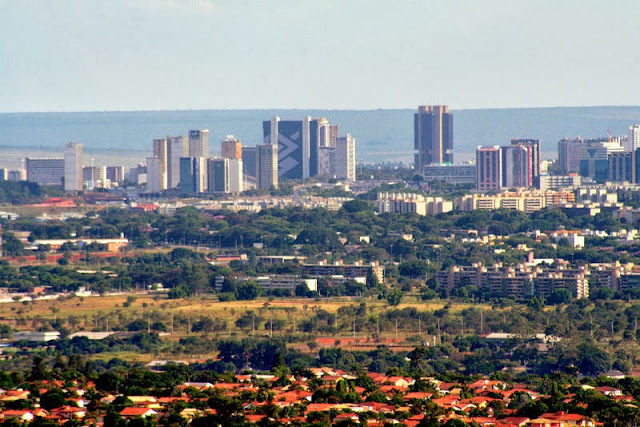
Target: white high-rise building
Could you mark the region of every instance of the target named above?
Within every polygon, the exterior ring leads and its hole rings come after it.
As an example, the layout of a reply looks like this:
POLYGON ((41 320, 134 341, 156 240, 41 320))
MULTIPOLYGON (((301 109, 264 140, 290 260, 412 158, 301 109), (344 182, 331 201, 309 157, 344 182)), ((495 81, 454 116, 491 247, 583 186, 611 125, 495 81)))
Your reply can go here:
POLYGON ((161 161, 158 157, 146 158, 147 164, 147 191, 150 193, 158 193, 162 191, 166 186, 166 180, 164 183, 162 178, 166 178, 166 175, 162 173, 162 168, 161 161))
POLYGON ((355 181, 356 177, 355 139, 351 135, 347 133, 346 136, 337 138, 335 152, 335 177, 339 179, 345 179, 351 181, 355 181))
POLYGON ((189 156, 189 143, 188 138, 183 136, 171 137, 167 136, 167 150, 168 154, 167 165, 167 185, 168 189, 174 189, 179 187, 180 181, 180 158, 189 156))
POLYGON ((65 145, 64 154, 64 187, 65 191, 80 191, 83 189, 82 164, 82 159, 83 145, 79 142, 70 142, 65 145))
POLYGON ((639 148, 640 148, 640 124, 636 124, 629 127, 629 133, 628 137, 629 151, 634 151, 639 148))
POLYGON ((205 158, 209 156, 209 130, 205 129, 200 130, 189 130, 189 151, 188 153, 189 157, 203 157, 205 158))
POLYGON ((159 182, 161 187, 160 190, 167 190, 167 182, 168 160, 168 146, 167 139, 163 138, 161 139, 153 139, 153 147, 154 157, 159 160, 160 167, 160 171, 159 182))

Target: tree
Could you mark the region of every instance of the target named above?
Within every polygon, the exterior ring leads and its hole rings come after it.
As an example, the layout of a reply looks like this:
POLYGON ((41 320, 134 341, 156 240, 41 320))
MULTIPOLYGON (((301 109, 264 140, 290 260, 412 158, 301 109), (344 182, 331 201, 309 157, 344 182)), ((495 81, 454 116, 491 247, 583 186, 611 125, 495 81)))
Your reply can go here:
POLYGON ((387 292, 386 298, 389 305, 394 306, 395 306, 399 305, 402 300, 404 294, 401 290, 394 288, 387 292))
POLYGON ((399 271, 400 275, 411 278, 415 279, 424 277, 428 269, 428 265, 423 261, 417 260, 403 262, 399 267, 399 271))
POLYGON ((593 376, 601 374, 611 369, 611 360, 608 354, 593 343, 585 342, 578 347, 579 369, 584 374, 593 376))
POLYGON ((237 286, 235 295, 237 300, 253 300, 257 298, 262 292, 262 288, 252 281, 248 281, 248 282, 241 284, 237 286))

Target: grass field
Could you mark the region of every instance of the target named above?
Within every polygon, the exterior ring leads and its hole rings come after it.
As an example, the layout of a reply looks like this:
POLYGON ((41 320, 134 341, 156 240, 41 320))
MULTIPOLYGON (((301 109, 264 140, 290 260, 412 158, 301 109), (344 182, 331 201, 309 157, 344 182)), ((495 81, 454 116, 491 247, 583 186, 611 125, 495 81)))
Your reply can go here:
MULTIPOLYGON (((7 324, 17 330, 32 330, 49 324, 54 320, 70 332, 83 331, 126 331, 129 323, 140 319, 147 326, 161 321, 170 333, 162 338, 170 342, 189 335, 201 335, 190 330, 194 323, 205 318, 226 320, 226 328, 206 335, 213 338, 230 336, 240 338, 250 335, 255 332, 240 329, 235 326, 235 321, 250 309, 263 320, 256 324, 255 334, 260 336, 272 333, 268 326, 270 319, 284 322, 284 330, 272 332, 277 336, 292 332, 306 317, 310 317, 319 309, 335 314, 341 307, 356 306, 365 301, 370 315, 388 308, 384 301, 373 299, 334 298, 318 300, 302 298, 296 299, 277 299, 269 300, 265 298, 249 301, 238 301, 220 302, 212 295, 194 298, 170 300, 165 294, 129 294, 119 295, 63 298, 59 300, 47 300, 28 302, 15 302, 0 304, 0 322, 7 324)), ((293 346, 299 350, 311 351, 307 343, 313 341, 318 347, 331 346, 338 340, 345 349, 374 349, 380 342, 400 350, 406 349, 407 344, 401 344, 404 339, 417 334, 417 330, 381 331, 378 342, 365 332, 358 332, 354 341, 351 328, 326 333, 302 336, 302 341, 293 346)), ((164 358, 193 360, 213 358, 215 354, 142 354, 130 352, 117 352, 95 355, 96 359, 110 359, 116 357, 126 360, 142 362, 164 358)), ((445 307, 445 301, 416 301, 415 297, 395 308, 414 307, 421 311, 434 311, 445 307)), ((450 311, 458 312, 470 306, 470 304, 449 304, 450 311)), ((491 310, 487 304, 484 309, 491 310)))

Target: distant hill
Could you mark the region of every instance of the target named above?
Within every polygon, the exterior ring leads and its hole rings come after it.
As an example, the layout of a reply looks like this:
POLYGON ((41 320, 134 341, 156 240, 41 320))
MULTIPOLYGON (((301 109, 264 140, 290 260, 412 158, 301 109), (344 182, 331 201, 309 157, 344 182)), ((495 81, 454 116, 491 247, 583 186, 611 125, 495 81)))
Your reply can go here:
MULTIPOLYGON (((152 150, 152 139, 169 135, 185 135, 191 128, 208 128, 211 132, 211 154, 219 153, 219 142, 228 134, 235 134, 246 145, 254 145, 262 140, 262 122, 277 114, 283 119, 297 119, 305 115, 328 118, 330 122, 339 125, 341 134, 349 132, 357 139, 357 156, 359 161, 376 162, 401 160, 406 162, 412 160, 413 137, 413 115, 415 109, 373 110, 225 110, 122 112, 40 113, 18 113, 0 114, 0 146, 16 148, 25 147, 39 147, 62 152, 63 144, 69 141, 83 141, 86 152, 129 150, 152 150)), ((454 110, 454 151, 460 154, 456 159, 463 157, 463 153, 473 153, 477 145, 499 145, 507 143, 511 138, 524 137, 541 139, 543 152, 554 156, 559 138, 581 136, 588 137, 606 136, 609 131, 614 136, 627 135, 627 129, 631 124, 640 123, 640 106, 607 107, 579 107, 454 110)))

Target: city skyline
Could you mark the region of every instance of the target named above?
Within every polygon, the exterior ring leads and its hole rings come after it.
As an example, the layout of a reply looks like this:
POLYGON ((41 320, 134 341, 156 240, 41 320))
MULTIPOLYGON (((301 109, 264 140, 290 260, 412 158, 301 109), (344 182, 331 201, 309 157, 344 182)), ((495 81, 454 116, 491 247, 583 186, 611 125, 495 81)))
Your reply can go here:
POLYGON ((557 106, 636 105, 640 89, 635 85, 636 61, 633 53, 640 36, 634 17, 640 6, 634 1, 477 1, 461 0, 456 2, 314 1, 239 2, 207 0, 181 2, 172 0, 129 2, 118 0, 106 4, 97 1, 19 2, 0 0, 0 23, 8 34, 29 34, 0 45, 0 56, 7 59, 0 75, 6 86, 0 97, 0 112, 54 111, 101 111, 281 108, 335 108, 342 109, 409 108, 424 104, 448 104, 452 109, 557 106), (577 25, 590 31, 571 31, 577 25), (617 64, 612 69, 598 64, 617 64), (322 28, 314 25, 310 22, 323 22, 322 28), (324 84, 308 84, 321 79, 324 84))

